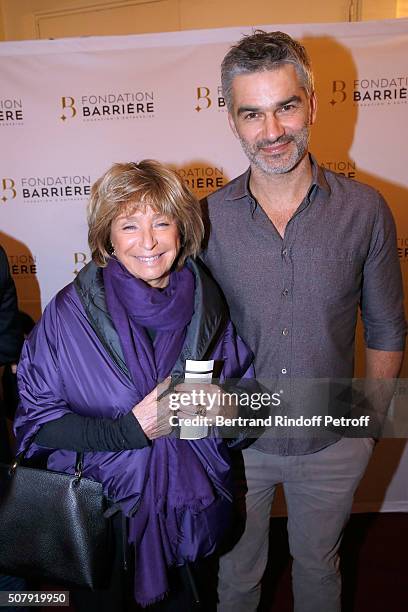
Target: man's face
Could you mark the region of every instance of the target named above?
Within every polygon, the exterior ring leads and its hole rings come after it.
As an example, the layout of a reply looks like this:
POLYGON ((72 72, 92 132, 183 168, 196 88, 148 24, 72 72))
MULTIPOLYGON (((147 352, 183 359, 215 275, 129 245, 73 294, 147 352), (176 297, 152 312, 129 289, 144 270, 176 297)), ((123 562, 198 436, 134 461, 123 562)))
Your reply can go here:
POLYGON ((253 167, 267 174, 282 174, 290 172, 304 157, 308 149, 310 127, 315 120, 316 102, 314 95, 309 98, 300 82, 294 65, 288 63, 277 69, 236 76, 232 84, 232 111, 229 115, 230 126, 240 142, 253 167))

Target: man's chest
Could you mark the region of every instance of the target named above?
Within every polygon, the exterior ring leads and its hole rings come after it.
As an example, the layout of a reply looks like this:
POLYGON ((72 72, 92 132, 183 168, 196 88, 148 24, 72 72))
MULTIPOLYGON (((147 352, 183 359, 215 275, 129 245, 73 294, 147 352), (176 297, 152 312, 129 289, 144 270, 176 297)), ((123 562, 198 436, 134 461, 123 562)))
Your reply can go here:
POLYGON ((233 215, 233 206, 211 212, 211 232, 206 253, 206 263, 226 294, 228 300, 243 299, 248 300, 261 293, 273 299, 288 291, 298 299, 314 299, 334 300, 345 297, 359 289, 363 267, 370 245, 370 232, 358 216, 339 214, 333 217, 328 209, 320 208, 305 210, 286 221, 286 228, 282 237, 276 226, 262 211, 257 210, 233 215))

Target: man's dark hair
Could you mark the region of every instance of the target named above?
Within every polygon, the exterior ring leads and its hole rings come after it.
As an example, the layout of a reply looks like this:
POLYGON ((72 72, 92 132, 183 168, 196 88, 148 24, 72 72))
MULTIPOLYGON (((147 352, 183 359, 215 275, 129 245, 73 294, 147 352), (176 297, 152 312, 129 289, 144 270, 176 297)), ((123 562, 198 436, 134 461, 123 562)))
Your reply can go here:
POLYGON ((273 32, 266 32, 262 30, 257 30, 251 35, 244 36, 237 44, 232 47, 224 58, 221 67, 221 78, 223 93, 228 109, 232 111, 232 84, 234 77, 243 74, 248 74, 276 69, 286 64, 293 64, 295 68, 301 83, 310 98, 314 90, 313 75, 309 58, 305 49, 300 43, 285 33, 279 31, 273 32))

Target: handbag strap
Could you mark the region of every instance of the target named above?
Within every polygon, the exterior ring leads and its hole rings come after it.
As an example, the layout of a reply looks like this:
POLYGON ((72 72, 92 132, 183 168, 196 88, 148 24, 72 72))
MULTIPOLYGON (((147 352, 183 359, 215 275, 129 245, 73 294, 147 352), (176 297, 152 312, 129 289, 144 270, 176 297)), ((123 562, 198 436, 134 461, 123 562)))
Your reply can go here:
MULTIPOLYGON (((21 463, 25 458, 26 454, 30 447, 33 442, 37 432, 35 432, 29 439, 24 449, 18 454, 17 454, 12 462, 10 468, 13 472, 21 463)), ((79 478, 77 479, 81 479, 83 474, 84 454, 83 452, 76 452, 75 471, 75 475, 79 478)))
POLYGON ((79 479, 82 477, 83 467, 84 453, 82 452, 77 452, 76 455, 75 474, 78 478, 79 479))

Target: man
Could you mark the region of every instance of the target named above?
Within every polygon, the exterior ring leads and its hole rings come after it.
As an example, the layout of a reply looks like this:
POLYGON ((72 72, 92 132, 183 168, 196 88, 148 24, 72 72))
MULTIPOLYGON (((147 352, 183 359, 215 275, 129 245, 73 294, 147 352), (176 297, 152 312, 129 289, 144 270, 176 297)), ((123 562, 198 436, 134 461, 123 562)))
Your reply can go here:
POLYGON ((0 245, 0 461, 7 462, 11 460, 6 422, 6 410, 2 400, 3 398, 2 378, 5 364, 14 364, 18 361, 23 340, 22 333, 20 327, 15 286, 10 273, 7 257, 5 252, 0 245))
MULTIPOLYGON (((222 83, 230 125, 250 162, 249 170, 208 198, 209 240, 203 257, 225 293, 237 331, 254 351, 257 378, 282 393, 281 417, 322 415, 334 409, 330 397, 337 380, 353 378, 355 324, 360 303, 366 335, 366 380, 395 379, 400 371, 406 330, 394 224, 386 203, 375 189, 322 169, 308 153, 309 133, 316 116, 316 101, 310 64, 304 47, 284 33, 257 31, 232 47, 222 62, 222 83), (321 379, 330 379, 333 384, 323 385, 321 379)), ((338 612, 341 607, 338 551, 343 530, 351 509, 353 494, 365 470, 374 442, 371 437, 342 437, 338 431, 316 432, 290 427, 274 427, 243 451, 247 491, 245 498, 245 532, 234 548, 220 559, 219 610, 223 612, 256 612, 260 597, 260 582, 267 562, 269 518, 276 484, 283 483, 287 506, 289 544, 293 559, 292 576, 296 612, 338 612)), ((376 409, 382 411, 391 394, 386 382, 381 388, 376 409)))
MULTIPOLYGON (((4 462, 8 463, 11 459, 6 418, 6 408, 3 403, 2 396, 2 379, 4 366, 8 364, 14 364, 18 361, 23 340, 23 336, 20 327, 15 286, 10 273, 7 257, 5 252, 0 245, 0 462, 4 462)), ((25 581, 20 578, 0 574, 0 591, 5 591, 24 590, 25 586, 25 581)), ((8 607, 4 607, 5 612, 14 610, 16 608, 8 607)), ((24 607, 23 612, 27 609, 24 607)))

